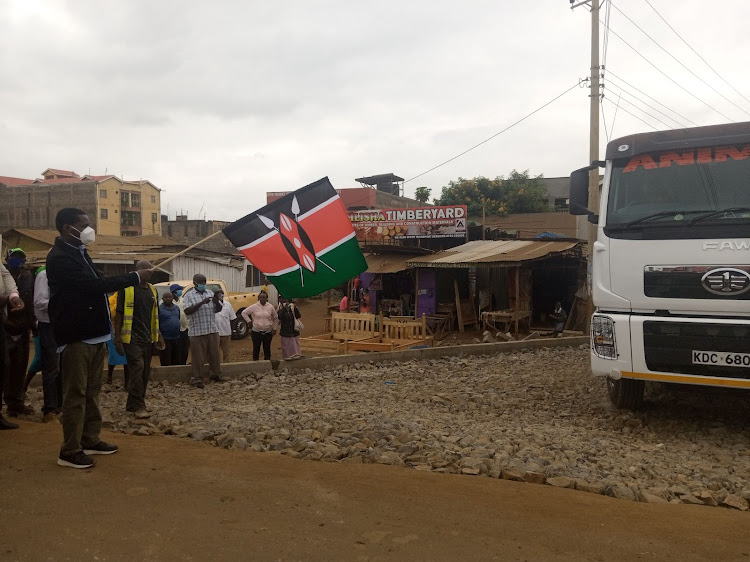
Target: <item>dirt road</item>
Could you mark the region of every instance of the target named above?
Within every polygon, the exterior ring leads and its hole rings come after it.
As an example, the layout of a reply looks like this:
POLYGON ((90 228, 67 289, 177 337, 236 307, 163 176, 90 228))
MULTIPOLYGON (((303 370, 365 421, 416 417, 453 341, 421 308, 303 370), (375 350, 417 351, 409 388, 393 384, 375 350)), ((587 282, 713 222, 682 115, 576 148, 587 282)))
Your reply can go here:
POLYGON ((263 453, 237 452, 170 437, 140 437, 105 433, 103 437, 121 445, 118 454, 99 458, 97 467, 83 471, 59 467, 54 463, 61 436, 60 425, 21 421, 21 430, 0 432, 0 515, 0 560, 233 560, 242 559, 265 560, 492 560, 735 560, 750 557, 750 514, 718 508, 627 502, 571 490, 492 479, 430 473, 386 466, 309 462, 263 453))

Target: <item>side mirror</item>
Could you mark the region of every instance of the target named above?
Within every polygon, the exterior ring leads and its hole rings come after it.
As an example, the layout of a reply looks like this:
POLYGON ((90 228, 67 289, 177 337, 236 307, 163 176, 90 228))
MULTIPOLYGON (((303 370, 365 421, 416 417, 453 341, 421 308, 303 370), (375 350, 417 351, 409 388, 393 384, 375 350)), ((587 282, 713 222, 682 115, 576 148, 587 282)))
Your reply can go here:
POLYGON ((571 172, 570 181, 569 213, 573 215, 588 215, 589 221, 595 224, 598 224, 598 214, 588 208, 589 178, 589 174, 591 170, 598 169, 602 162, 596 161, 592 165, 571 172))
POLYGON ((570 180, 569 213, 573 215, 587 215, 592 213, 588 208, 588 199, 589 177, 590 166, 576 170, 570 174, 570 180))

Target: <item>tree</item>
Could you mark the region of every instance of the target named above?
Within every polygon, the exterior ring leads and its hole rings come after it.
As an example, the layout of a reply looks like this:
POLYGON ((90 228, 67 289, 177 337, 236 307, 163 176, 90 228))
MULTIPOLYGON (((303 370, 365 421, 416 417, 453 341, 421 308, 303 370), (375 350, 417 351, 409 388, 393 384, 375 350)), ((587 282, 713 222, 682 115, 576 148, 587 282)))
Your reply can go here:
POLYGON ((415 195, 416 200, 422 203, 426 203, 429 198, 431 193, 431 189, 425 186, 421 186, 416 188, 415 195))
POLYGON ((520 172, 513 170, 506 179, 501 176, 491 179, 481 176, 471 179, 460 178, 456 181, 451 181, 448 186, 443 187, 441 196, 433 201, 439 205, 446 205, 465 204, 469 215, 481 215, 484 206, 485 213, 489 215, 505 215, 513 213, 545 212, 549 207, 547 196, 547 191, 541 176, 531 177, 528 171, 520 172))

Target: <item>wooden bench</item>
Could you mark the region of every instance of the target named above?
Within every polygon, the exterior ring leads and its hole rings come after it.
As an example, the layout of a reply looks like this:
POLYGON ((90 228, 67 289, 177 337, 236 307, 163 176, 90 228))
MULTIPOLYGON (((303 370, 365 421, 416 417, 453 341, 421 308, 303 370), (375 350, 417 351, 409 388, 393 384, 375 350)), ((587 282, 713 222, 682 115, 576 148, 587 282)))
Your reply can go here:
POLYGON ((408 349, 416 345, 433 346, 433 337, 428 334, 426 318, 424 315, 421 319, 417 320, 410 317, 395 317, 382 319, 379 334, 371 338, 347 342, 347 352, 360 351, 392 351, 408 349))
POLYGON ((372 338, 378 335, 378 318, 373 314, 346 313, 334 312, 331 315, 329 333, 313 336, 300 338, 300 345, 302 350, 334 354, 344 354, 348 352, 348 342, 372 338))

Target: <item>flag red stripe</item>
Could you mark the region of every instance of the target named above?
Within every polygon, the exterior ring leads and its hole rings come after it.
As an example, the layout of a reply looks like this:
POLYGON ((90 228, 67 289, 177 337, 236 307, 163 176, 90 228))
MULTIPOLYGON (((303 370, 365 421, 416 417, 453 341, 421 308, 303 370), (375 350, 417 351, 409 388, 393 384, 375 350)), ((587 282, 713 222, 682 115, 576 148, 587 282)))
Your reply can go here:
POLYGON ((242 254, 258 269, 267 274, 273 273, 296 266, 296 261, 289 254, 283 243, 281 236, 277 233, 260 244, 246 249, 242 250, 242 254))
MULTIPOLYGON (((338 242, 353 232, 353 227, 346 211, 340 200, 337 200, 301 220, 300 224, 310 238, 316 253, 338 242)), ((258 245, 242 250, 243 255, 258 269, 267 274, 272 274, 298 265, 296 261, 290 256, 284 245, 280 234, 276 234, 258 245)))
POLYGON ((313 244, 316 253, 334 244, 349 235, 353 232, 353 227, 347 212, 339 198, 323 208, 301 220, 300 224, 310 238, 313 244))

